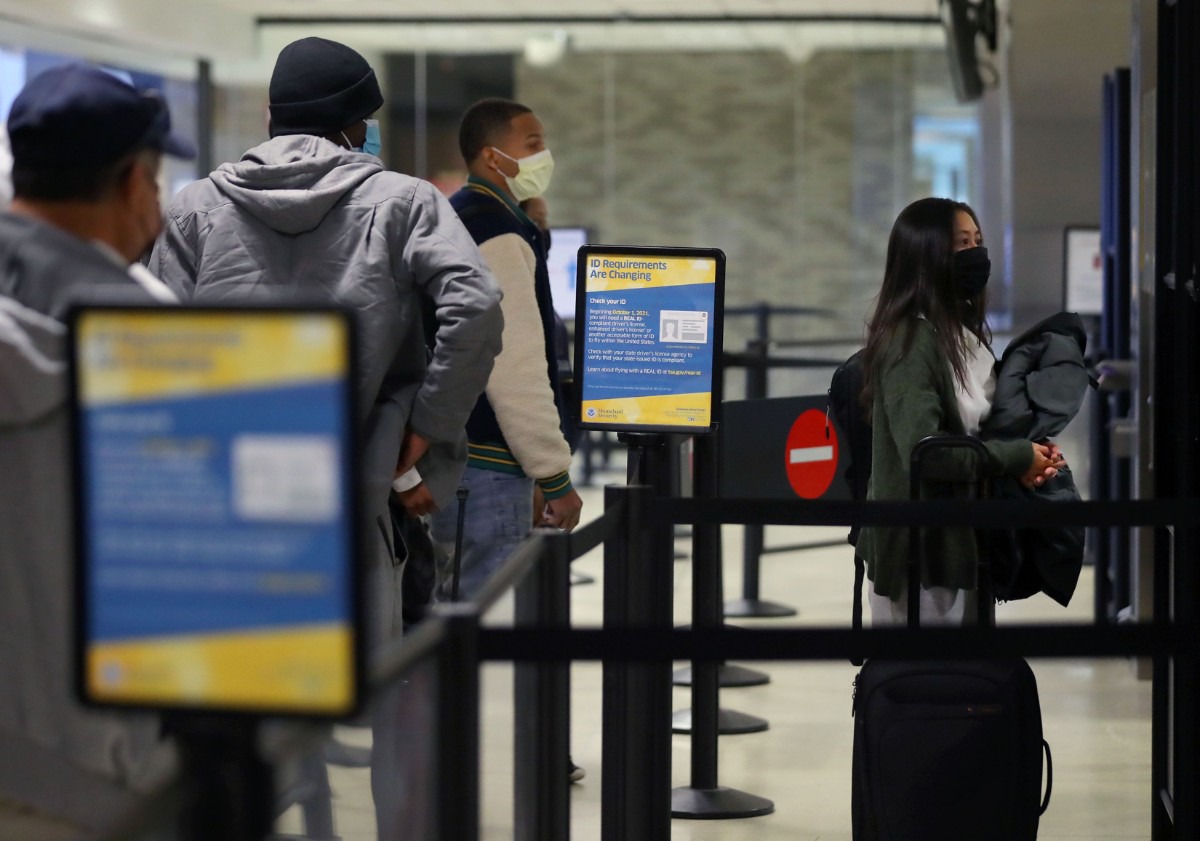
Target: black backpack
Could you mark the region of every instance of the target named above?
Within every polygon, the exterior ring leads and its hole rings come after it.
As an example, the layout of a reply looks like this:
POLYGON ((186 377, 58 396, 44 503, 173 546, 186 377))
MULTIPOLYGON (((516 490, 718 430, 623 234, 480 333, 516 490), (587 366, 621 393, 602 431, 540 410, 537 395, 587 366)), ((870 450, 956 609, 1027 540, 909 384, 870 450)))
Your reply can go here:
MULTIPOLYGON (((834 370, 828 393, 828 410, 843 436, 843 443, 849 453, 848 465, 845 471, 845 479, 855 501, 865 500, 872 467, 872 431, 868 416, 860 401, 864 377, 863 360, 865 349, 856 352, 834 370)), ((847 540, 852 545, 856 545, 860 528, 853 525, 847 540)))
MULTIPOLYGON (((867 414, 860 401, 864 378, 864 349, 853 354, 834 371, 828 391, 828 416, 832 417, 842 436, 843 451, 849 454, 844 478, 855 501, 865 500, 872 467, 872 430, 867 414)), ((852 624, 856 630, 862 628, 862 594, 865 576, 865 563, 856 550, 854 554, 855 572, 852 624)), ((856 546, 861 527, 853 524, 847 539, 851 545, 856 546)), ((860 667, 864 662, 862 656, 853 656, 850 662, 860 667)))

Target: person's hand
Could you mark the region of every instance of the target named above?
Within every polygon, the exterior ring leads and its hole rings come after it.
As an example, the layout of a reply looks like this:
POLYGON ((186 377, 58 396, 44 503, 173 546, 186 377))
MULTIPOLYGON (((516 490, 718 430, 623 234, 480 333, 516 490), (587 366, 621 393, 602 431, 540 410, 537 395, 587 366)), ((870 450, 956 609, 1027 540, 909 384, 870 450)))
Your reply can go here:
POLYGON ((430 446, 429 440, 409 428, 405 434, 396 469, 395 476, 399 477, 411 469, 428 450, 430 446))
POLYGON ((1059 446, 1051 441, 1046 444, 1049 448, 1052 461, 1057 469, 1061 469, 1066 466, 1067 463, 1063 452, 1059 446))
POLYGON ((543 519, 545 515, 545 498, 540 486, 535 483, 533 490, 533 518, 532 527, 535 528, 544 524, 543 519))
POLYGON ((1033 489, 1041 486, 1049 479, 1057 475, 1058 468, 1065 465, 1065 460, 1062 459, 1061 452, 1056 446, 1040 444, 1031 441, 1034 455, 1033 462, 1020 481, 1025 488, 1033 489))
POLYGON ((559 498, 546 501, 543 511, 540 524, 556 527, 568 532, 572 531, 579 523, 583 501, 573 487, 569 493, 559 498))
POLYGON ((407 491, 397 492, 397 496, 409 517, 414 518, 433 513, 439 509, 425 483, 422 482, 407 491))

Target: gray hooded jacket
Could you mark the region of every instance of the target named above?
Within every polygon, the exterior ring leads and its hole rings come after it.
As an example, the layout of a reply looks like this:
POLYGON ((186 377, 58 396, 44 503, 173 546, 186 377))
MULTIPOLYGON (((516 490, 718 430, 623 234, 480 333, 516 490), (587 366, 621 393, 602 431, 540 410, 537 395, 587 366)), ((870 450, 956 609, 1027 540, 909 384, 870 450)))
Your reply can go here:
POLYGON ((319 137, 299 135, 277 137, 248 151, 239 162, 222 165, 208 177, 185 187, 170 204, 165 228, 148 267, 186 302, 221 303, 259 298, 346 306, 357 314, 359 347, 358 389, 360 417, 364 425, 369 509, 385 500, 406 425, 438 445, 420 469, 440 505, 451 502, 465 455, 464 423, 489 376, 501 337, 500 293, 471 239, 446 200, 430 183, 386 170, 375 156, 346 150, 319 137), (428 361, 421 316, 423 301, 437 314, 437 343, 428 361))
MULTIPOLYGON (((158 721, 150 716, 116 715, 82 709, 72 688, 72 539, 65 327, 58 321, 0 295, 0 795, 84 827, 101 827, 135 804, 136 792, 148 790, 172 768, 172 752, 158 737, 158 721)), ((27 260, 22 276, 32 284, 39 279, 27 260)))

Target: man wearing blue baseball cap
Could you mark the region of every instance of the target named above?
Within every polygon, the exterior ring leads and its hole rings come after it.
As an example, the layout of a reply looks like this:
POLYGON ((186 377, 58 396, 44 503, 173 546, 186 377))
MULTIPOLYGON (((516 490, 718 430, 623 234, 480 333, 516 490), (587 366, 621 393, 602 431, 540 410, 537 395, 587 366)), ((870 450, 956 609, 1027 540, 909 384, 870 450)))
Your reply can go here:
POLYGON ((193 157, 192 145, 171 133, 166 104, 95 67, 72 65, 51 69, 31 80, 14 101, 7 124, 12 148, 14 201, 0 216, 0 804, 15 801, 36 812, 92 831, 104 826, 171 770, 171 755, 154 720, 86 711, 77 704, 71 683, 71 479, 64 315, 72 300, 100 287, 121 289, 123 299, 164 300, 166 289, 135 263, 160 230, 157 177, 161 154, 193 157))
POLYGON ((62 317, 73 290, 96 284, 138 285, 156 300, 172 300, 168 291, 135 263, 153 243, 163 225, 157 180, 162 153, 192 159, 196 152, 191 143, 172 133, 167 105, 155 93, 143 93, 108 72, 95 67, 77 64, 50 69, 31 80, 13 102, 8 121, 14 198, 9 213, 0 214, 0 253, 8 270, 0 276, 0 292, 49 317, 62 317))

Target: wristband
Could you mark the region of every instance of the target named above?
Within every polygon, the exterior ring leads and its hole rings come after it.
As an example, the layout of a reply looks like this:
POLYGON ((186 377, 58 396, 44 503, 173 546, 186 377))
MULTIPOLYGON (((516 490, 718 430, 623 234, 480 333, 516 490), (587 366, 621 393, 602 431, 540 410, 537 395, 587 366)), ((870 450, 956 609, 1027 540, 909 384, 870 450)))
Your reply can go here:
POLYGON ((423 481, 418 469, 414 466, 405 473, 400 476, 395 478, 392 483, 392 489, 398 493, 404 493, 418 486, 423 481))

